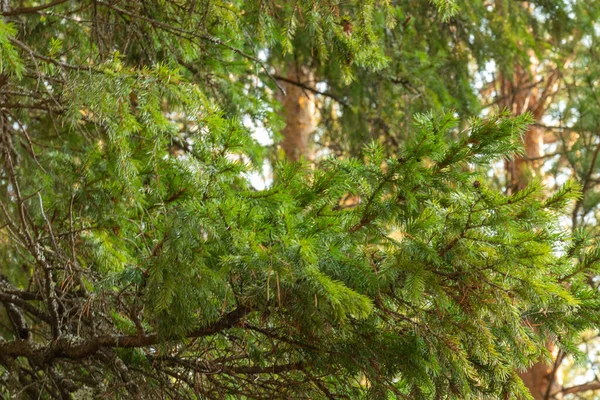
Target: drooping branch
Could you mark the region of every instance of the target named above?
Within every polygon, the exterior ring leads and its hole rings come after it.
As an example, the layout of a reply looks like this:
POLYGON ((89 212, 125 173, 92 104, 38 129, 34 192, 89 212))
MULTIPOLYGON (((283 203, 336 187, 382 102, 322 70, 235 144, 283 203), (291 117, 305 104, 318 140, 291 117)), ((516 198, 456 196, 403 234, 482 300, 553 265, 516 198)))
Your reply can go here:
POLYGON ((66 2, 69 0, 55 0, 49 3, 37 6, 21 8, 13 10, 6 11, 0 12, 0 15, 5 16, 15 16, 27 14, 33 14, 43 10, 51 8, 66 2))
MULTIPOLYGON (((109 335, 99 336, 80 342, 70 339, 60 338, 46 346, 42 346, 20 340, 0 343, 0 353, 9 357, 19 357, 34 358, 46 363, 58 358, 67 358, 73 360, 82 359, 94 355, 102 348, 138 348, 155 345, 161 342, 180 338, 164 338, 154 333, 147 335, 109 335)), ((186 338, 198 338, 213 335, 236 325, 252 310, 248 307, 240 306, 209 326, 196 329, 187 334, 186 338)))

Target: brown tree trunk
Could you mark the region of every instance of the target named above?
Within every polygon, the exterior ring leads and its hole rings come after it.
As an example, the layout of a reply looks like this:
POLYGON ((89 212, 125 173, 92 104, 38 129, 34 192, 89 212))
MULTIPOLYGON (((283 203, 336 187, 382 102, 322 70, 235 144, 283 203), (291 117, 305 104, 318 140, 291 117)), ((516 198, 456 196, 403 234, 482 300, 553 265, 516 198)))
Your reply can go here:
MULTIPOLYGON (((556 89, 559 74, 557 70, 551 72, 543 80, 538 78, 539 73, 537 69, 538 65, 532 54, 532 62, 528 71, 517 65, 512 78, 500 77, 499 104, 501 109, 509 109, 513 115, 520 115, 526 112, 530 112, 536 122, 540 122, 547 108, 548 103, 556 89)), ((538 126, 533 125, 528 128, 523 138, 524 144, 524 154, 511 160, 507 161, 507 170, 508 174, 507 187, 509 193, 513 193, 524 188, 530 182, 532 178, 541 176, 539 169, 542 163, 544 136, 544 131, 538 126)))
MULTIPOLYGON (((551 72, 543 79, 539 78, 538 64, 535 57, 532 53, 529 71, 517 65, 511 78, 504 76, 500 78, 499 103, 501 109, 509 109, 515 116, 530 111, 535 122, 539 122, 545 113, 550 99, 557 89, 559 75, 557 70, 551 72)), ((539 126, 531 125, 523 136, 524 154, 506 162, 507 176, 507 193, 514 193, 525 188, 534 177, 541 177, 540 169, 542 162, 544 139, 544 132, 539 126)), ((561 393, 562 383, 558 369, 552 363, 549 365, 543 362, 538 362, 526 371, 519 375, 530 391, 535 400, 548 400, 552 394, 561 393)), ((554 343, 549 339, 546 344, 546 348, 556 356, 554 343)), ((559 399, 559 395, 555 395, 552 399, 559 399)))
POLYGON ((544 155, 542 150, 544 135, 543 131, 538 127, 534 126, 530 126, 523 137, 525 151, 523 155, 508 161, 507 166, 509 174, 508 192, 511 193, 524 189, 533 178, 540 176, 541 157, 544 155))
MULTIPOLYGON (((559 366, 554 363, 547 364, 542 362, 538 362, 520 375, 525 385, 530 391, 535 400, 555 400, 562 399, 562 376, 559 370, 559 366)), ((554 343, 548 339, 546 347, 553 355, 555 359, 557 355, 554 343)))
POLYGON ((313 154, 311 149, 310 140, 316 129, 317 120, 316 113, 315 97, 314 93, 301 86, 314 88, 315 84, 314 73, 306 66, 298 66, 291 62, 288 67, 287 76, 287 80, 298 83, 299 84, 285 83, 286 94, 282 101, 286 125, 282 132, 283 136, 282 146, 287 158, 291 161, 298 161, 302 158, 309 159, 313 159, 313 154))

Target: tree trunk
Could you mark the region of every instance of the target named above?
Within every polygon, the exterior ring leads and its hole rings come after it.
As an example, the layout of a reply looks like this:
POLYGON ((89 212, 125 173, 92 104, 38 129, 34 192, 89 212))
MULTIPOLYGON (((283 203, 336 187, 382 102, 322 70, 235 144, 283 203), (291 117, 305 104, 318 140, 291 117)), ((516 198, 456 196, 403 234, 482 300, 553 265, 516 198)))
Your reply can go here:
MULTIPOLYGON (((530 111, 535 122, 539 122, 547 109, 549 101, 557 89, 559 75, 556 69, 542 79, 538 78, 540 74, 538 70, 539 64, 532 52, 529 72, 517 64, 513 76, 509 78, 504 76, 500 77, 499 104, 502 109, 509 109, 515 116, 530 111)), ((507 176, 507 193, 514 193, 525 188, 534 177, 541 177, 540 169, 542 162, 544 139, 544 132, 539 126, 531 125, 523 136, 524 154, 506 162, 507 176)), ((553 362, 549 365, 541 361, 536 363, 526 371, 519 375, 530 391, 535 400, 548 400, 552 394, 560 393, 562 386, 562 378, 557 364, 556 368, 553 362)), ((546 348, 556 357, 555 344, 549 339, 546 344, 546 348)), ((552 399, 561 399, 560 394, 556 394, 552 399)))
POLYGON ((285 117, 286 125, 282 132, 283 136, 282 146, 287 158, 291 161, 298 161, 302 158, 313 159, 313 155, 310 143, 311 136, 315 132, 317 123, 316 112, 315 97, 314 93, 302 87, 302 86, 314 88, 315 84, 314 73, 306 66, 298 66, 291 62, 288 67, 287 80, 300 83, 298 85, 291 83, 285 83, 286 94, 283 100, 283 110, 285 117))
MULTIPOLYGON (((562 375, 560 372, 560 367, 554 363, 547 364, 542 362, 538 362, 520 375, 525 385, 530 391, 535 400, 557 400, 562 399, 562 375)), ((549 339, 546 344, 546 348, 551 352, 556 360, 557 354, 554 343, 549 339)))
MULTIPOLYGON (((535 62, 535 55, 531 54, 532 61, 528 71, 517 65, 512 78, 500 77, 499 104, 500 108, 510 110, 513 115, 520 115, 526 112, 530 112, 536 122, 540 122, 545 113, 550 99, 557 88, 559 75, 557 70, 552 71, 543 79, 539 79, 539 73, 538 69, 539 63, 535 62)), ((507 161, 507 170, 508 174, 507 187, 509 194, 523 189, 535 177, 541 177, 540 168, 542 163, 544 136, 544 132, 540 127, 533 125, 528 128, 523 138, 525 151, 523 155, 507 161)))
POLYGON ((530 126, 523 137, 525 153, 507 162, 509 175, 508 189, 508 193, 514 193, 525 188, 532 179, 540 176, 541 158, 543 155, 544 132, 538 127, 534 126, 530 126))

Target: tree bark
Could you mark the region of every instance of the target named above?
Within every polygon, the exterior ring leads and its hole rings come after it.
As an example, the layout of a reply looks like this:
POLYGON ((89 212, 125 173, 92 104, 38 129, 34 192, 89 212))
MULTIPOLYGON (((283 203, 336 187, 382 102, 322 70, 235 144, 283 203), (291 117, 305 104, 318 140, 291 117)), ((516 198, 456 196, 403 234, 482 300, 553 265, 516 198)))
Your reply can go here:
MULTIPOLYGON (((531 57, 531 63, 528 71, 517 64, 512 77, 500 76, 499 100, 500 109, 509 109, 515 116, 527 112, 531 113, 535 122, 539 123, 544 114, 553 95, 557 90, 559 75, 557 70, 552 70, 545 78, 539 79, 539 64, 532 52, 531 57)), ((507 193, 511 194, 523 189, 536 177, 541 177, 540 169, 542 162, 544 139, 544 130, 539 126, 531 125, 523 135, 524 151, 522 155, 506 161, 507 183, 507 193)), ((535 400, 548 400, 550 394, 554 394, 553 399, 561 399, 562 381, 560 377, 559 365, 549 364, 539 361, 526 371, 519 375, 530 391, 535 400)), ((556 357, 556 350, 553 342, 549 339, 546 343, 546 348, 556 357)))
MULTIPOLYGON (((559 75, 557 70, 553 70, 544 79, 536 80, 539 73, 537 69, 538 65, 532 53, 532 62, 528 71, 517 65, 512 77, 508 78, 504 76, 500 78, 500 88, 499 92, 500 98, 499 105, 501 109, 510 110, 513 115, 520 115, 529 111, 537 124, 545 114, 550 99, 557 89, 559 75)), ((525 133, 523 138, 524 146, 524 154, 508 161, 506 165, 508 174, 507 187, 509 194, 523 189, 535 177, 541 176, 540 169, 542 161, 545 131, 539 126, 531 125, 525 133)))
MULTIPOLYGON (((537 362, 531 367, 519 375, 525 385, 530 391, 535 400, 547 400, 551 399, 556 400, 562 399, 562 375, 560 371, 560 359, 557 364, 553 363, 547 364, 543 362, 537 362)), ((554 344, 550 339, 546 343, 546 347, 553 355, 556 360, 557 352, 554 344)))
POLYGON ((316 114, 315 95, 313 90, 315 90, 315 81, 313 72, 306 65, 299 66, 294 63, 289 63, 286 80, 284 83, 286 90, 286 94, 283 100, 283 110, 285 117, 286 125, 282 132, 283 136, 282 147, 289 161, 298 161, 302 158, 313 159, 310 143, 311 137, 315 131, 317 122, 316 114), (309 91, 305 88, 313 88, 309 91))

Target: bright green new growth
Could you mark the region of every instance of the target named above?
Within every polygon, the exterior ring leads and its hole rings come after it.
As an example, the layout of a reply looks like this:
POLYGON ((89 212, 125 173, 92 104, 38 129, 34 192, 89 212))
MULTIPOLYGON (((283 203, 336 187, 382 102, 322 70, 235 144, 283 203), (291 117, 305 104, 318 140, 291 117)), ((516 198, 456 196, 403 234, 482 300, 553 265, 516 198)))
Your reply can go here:
POLYGON ((16 49, 14 47, 10 42, 10 38, 16 34, 16 30, 13 25, 5 23, 4 21, 0 21, 0 73, 4 73, 13 74, 20 78, 24 71, 24 67, 16 49))
MULTIPOLYGON (((510 197, 487 187, 476 167, 519 151, 519 137, 529 117, 509 118, 505 115, 477 122, 448 145, 443 140, 457 122, 449 115, 420 115, 416 133, 395 159, 385 159, 383 149, 375 144, 365 147, 365 159, 327 160, 313 171, 301 165, 280 164, 272 188, 254 191, 244 177, 249 136, 235 121, 223 117, 196 87, 162 66, 152 70, 122 70, 113 77, 107 74, 77 79, 67 113, 73 139, 79 135, 78 125, 93 124, 99 128, 85 144, 75 142, 79 151, 50 151, 38 156, 46 170, 17 169, 25 201, 37 225, 45 224, 33 188, 42 195, 46 215, 52 215, 54 235, 78 228, 75 261, 86 288, 111 312, 115 333, 136 336, 136 328, 122 308, 137 304, 144 312, 143 326, 171 344, 160 353, 170 354, 175 343, 199 328, 213 325, 227 312, 244 308, 244 318, 178 355, 206 360, 234 356, 236 368, 294 363, 298 367, 242 389, 250 397, 276 390, 290 380, 290 396, 322 397, 324 390, 304 381, 304 376, 324 376, 324 386, 328 392, 354 397, 363 392, 377 397, 403 394, 411 398, 449 396, 458 398, 505 393, 516 394, 522 389, 514 373, 538 357, 546 334, 569 342, 570 321, 582 300, 559 282, 556 274, 570 263, 555 255, 561 234, 556 224, 557 213, 579 192, 572 184, 544 202, 538 182, 510 197), (162 97, 195 128, 184 156, 174 156, 170 150, 179 128, 160 111, 162 97), (360 198, 359 206, 347 207, 342 200, 350 195, 360 198), (136 109, 126 103, 133 89, 138 93, 136 109), (80 96, 101 91, 102 97, 80 96)), ((68 257, 69 241, 59 237, 44 242, 50 257, 68 257)), ((205 382, 235 392, 225 375, 205 382)), ((147 347, 135 368, 150 368, 144 354, 154 358, 147 347)), ((58 279, 69 279, 67 270, 58 279)))
MULTIPOLYGON (((150 41, 124 40, 123 53, 101 49, 102 34, 113 34, 117 44, 124 32, 93 32, 101 38, 63 62, 58 54, 67 46, 54 40, 38 47, 52 57, 44 59, 15 42, 16 31, 0 21, 1 71, 10 83, 34 91, 44 101, 27 103, 35 112, 2 113, 2 216, 0 301, 23 308, 32 337, 21 341, 12 327, 0 327, 0 388, 5 396, 23 392, 31 398, 90 397, 109 394, 115 398, 406 398, 413 399, 528 398, 517 374, 546 353, 544 344, 548 336, 573 353, 573 338, 597 321, 598 302, 584 280, 584 274, 597 269, 600 256, 583 230, 570 241, 557 222, 566 205, 579 196, 579 188, 571 181, 548 197, 538 180, 509 197, 487 183, 486 166, 521 152, 520 137, 531 120, 528 114, 513 118, 506 114, 471 121, 465 130, 451 113, 420 114, 393 156, 377 141, 365 146, 360 157, 332 157, 315 165, 279 163, 275 168, 273 185, 264 191, 253 188, 247 176, 264 154, 240 119, 247 114, 277 123, 269 107, 254 104, 248 74, 261 63, 243 52, 245 40, 227 3, 206 10, 209 19, 228 18, 212 32, 194 31, 203 45, 197 48, 172 32, 187 34, 203 13, 180 9, 174 4, 155 7, 179 18, 176 27, 137 19, 144 27, 158 29, 150 41), (100 55, 91 62, 85 50, 100 55)), ((356 1, 357 26, 351 39, 323 5, 309 14, 311 2, 299 2, 307 29, 323 39, 317 57, 339 61, 348 54, 355 58, 339 63, 341 82, 349 83, 354 77, 351 64, 376 72, 386 64, 370 22, 374 14, 371 2, 356 1)), ((283 47, 282 57, 293 49, 295 10, 283 9, 285 26, 269 26, 257 2, 250 2, 247 13, 265 22, 255 34, 264 43, 283 47)), ((104 9, 107 20, 114 13, 130 24, 138 14, 116 7, 104 9)), ((434 1, 444 20, 455 13, 455 1, 434 1)), ((263 87, 257 101, 274 102, 263 87)), ((74 33, 85 47, 86 29, 74 33)))

